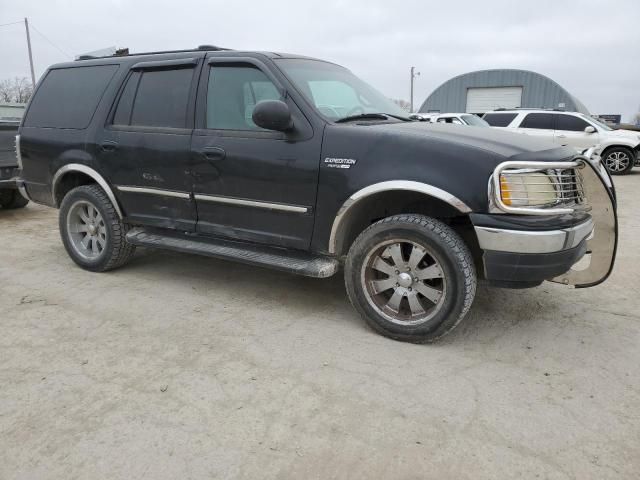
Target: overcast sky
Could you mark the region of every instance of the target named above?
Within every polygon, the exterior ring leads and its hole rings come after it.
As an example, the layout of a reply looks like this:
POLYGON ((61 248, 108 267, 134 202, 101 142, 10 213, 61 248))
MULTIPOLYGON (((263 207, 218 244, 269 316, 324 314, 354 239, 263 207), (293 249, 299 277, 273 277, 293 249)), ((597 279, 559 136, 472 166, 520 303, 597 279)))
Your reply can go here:
MULTIPOLYGON (((318 57, 344 65, 390 97, 409 100, 409 67, 413 65, 422 73, 416 83, 415 103, 418 107, 435 88, 453 76, 470 71, 493 68, 518 68, 536 71, 552 78, 581 100, 593 114, 621 113, 626 121, 640 108, 640 0, 495 1, 491 0, 448 1, 408 0, 299 0, 295 1, 185 0, 166 2, 159 0, 0 0, 0 24, 21 20, 26 16, 37 30, 32 35, 36 77, 50 64, 70 59, 77 54, 110 46, 129 47, 132 52, 193 47, 204 43, 239 49, 282 51, 318 57), (54 48, 41 34, 66 53, 54 48)), ((30 75, 23 24, 0 27, 0 79, 30 75)))

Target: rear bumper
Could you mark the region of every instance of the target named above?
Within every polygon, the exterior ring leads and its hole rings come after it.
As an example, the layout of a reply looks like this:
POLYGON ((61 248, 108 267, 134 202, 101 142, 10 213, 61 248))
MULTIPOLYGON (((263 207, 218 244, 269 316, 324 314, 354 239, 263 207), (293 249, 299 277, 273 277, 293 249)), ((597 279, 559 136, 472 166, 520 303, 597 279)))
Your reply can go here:
POLYGON ((16 189, 16 178, 18 174, 18 170, 17 166, 0 166, 0 189, 16 189))
POLYGON ((587 253, 587 239, 592 235, 594 228, 593 220, 589 218, 584 221, 571 227, 546 230, 511 230, 492 227, 474 226, 479 245, 483 251, 484 277, 491 283, 498 286, 517 288, 534 286, 565 273, 587 253))

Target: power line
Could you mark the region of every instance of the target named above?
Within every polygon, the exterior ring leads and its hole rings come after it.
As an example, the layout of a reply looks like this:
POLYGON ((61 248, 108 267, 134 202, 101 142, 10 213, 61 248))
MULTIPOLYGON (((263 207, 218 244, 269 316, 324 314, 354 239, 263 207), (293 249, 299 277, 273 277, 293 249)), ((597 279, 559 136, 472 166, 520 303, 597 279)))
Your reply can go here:
POLYGON ((72 57, 72 55, 71 55, 60 47, 58 46, 50 40, 31 23, 30 24, 31 28, 37 33, 52 46, 58 50, 60 52, 67 57, 72 57))
POLYGON ((21 21, 16 21, 18 22, 13 22, 2 24, 0 24, 0 27, 12 25, 24 23, 21 21))

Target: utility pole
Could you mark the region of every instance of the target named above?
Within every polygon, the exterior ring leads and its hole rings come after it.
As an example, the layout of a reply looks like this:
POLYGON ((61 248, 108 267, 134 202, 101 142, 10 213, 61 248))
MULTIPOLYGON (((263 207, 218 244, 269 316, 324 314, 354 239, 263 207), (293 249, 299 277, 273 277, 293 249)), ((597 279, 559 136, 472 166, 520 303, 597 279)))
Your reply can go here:
POLYGON ((415 67, 412 66, 410 69, 410 113, 414 113, 414 81, 415 77, 419 76, 420 72, 415 71, 415 67))
POLYGON ((24 23, 25 21, 26 34, 28 50, 29 59, 32 84, 33 89, 35 90, 36 82, 35 77, 33 60, 32 51, 28 21, 28 20, 25 16, 24 23))

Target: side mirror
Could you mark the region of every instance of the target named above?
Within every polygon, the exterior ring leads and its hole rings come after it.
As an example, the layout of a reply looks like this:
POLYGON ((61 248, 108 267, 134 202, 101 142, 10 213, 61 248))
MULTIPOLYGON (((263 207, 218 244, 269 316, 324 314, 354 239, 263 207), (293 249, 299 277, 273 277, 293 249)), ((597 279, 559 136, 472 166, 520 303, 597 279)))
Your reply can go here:
POLYGON ((596 132, 596 129, 592 126, 588 126, 583 130, 588 134, 592 134, 596 132))
POLYGON ((257 103, 253 110, 252 117, 253 122, 259 127, 266 129, 285 132, 293 129, 293 122, 289 108, 285 102, 278 100, 264 100, 257 103))

